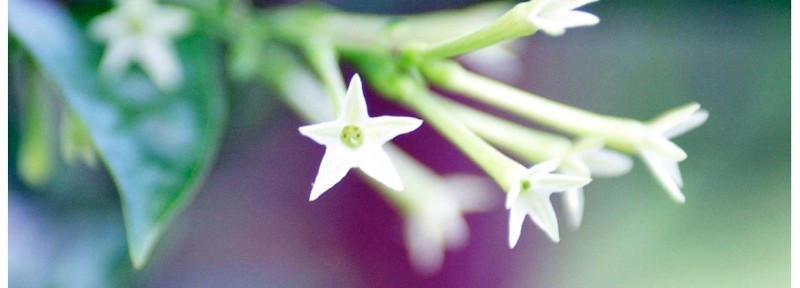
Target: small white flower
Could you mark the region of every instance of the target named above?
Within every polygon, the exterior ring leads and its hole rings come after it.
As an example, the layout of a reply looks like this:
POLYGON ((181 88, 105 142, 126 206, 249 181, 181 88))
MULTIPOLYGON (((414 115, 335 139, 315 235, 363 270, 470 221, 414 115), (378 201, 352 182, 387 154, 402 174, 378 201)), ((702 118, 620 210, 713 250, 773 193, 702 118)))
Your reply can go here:
POLYGON ((398 135, 410 132, 416 129, 422 124, 422 120, 410 117, 383 116, 373 118, 369 117, 362 89, 360 77, 356 74, 351 81, 337 119, 332 121, 300 127, 298 132, 327 147, 310 195, 310 201, 314 200, 342 179, 351 168, 359 168, 366 174, 392 189, 399 191, 403 190, 403 185, 397 172, 388 156, 384 151, 381 146, 398 135))
POLYGON ((530 11, 528 15, 528 20, 535 28, 539 29, 552 36, 558 36, 564 34, 566 29, 575 27, 596 25, 599 21, 598 17, 592 14, 581 11, 573 11, 575 9, 590 3, 598 1, 596 0, 533 0, 530 3, 530 11))
MULTIPOLYGON (((558 169, 559 172, 566 174, 587 177, 616 177, 627 173, 631 170, 633 163, 629 157, 614 151, 603 149, 604 144, 602 140, 598 138, 585 138, 578 141, 568 150, 561 157, 561 164, 558 169)), ((562 202, 565 208, 568 222, 572 228, 577 228, 581 225, 584 207, 584 193, 582 187, 576 187, 565 191, 562 195, 562 202)))
POLYGON ((191 21, 189 12, 181 8, 159 5, 151 0, 122 0, 115 9, 94 19, 90 25, 90 32, 94 38, 107 43, 106 49, 101 61, 100 69, 103 73, 113 76, 123 73, 132 62, 137 62, 161 90, 170 90, 176 88, 182 80, 182 72, 178 57, 172 42, 173 38, 185 33, 190 29, 191 21))
POLYGON ((431 181, 421 181, 414 183, 416 189, 404 189, 404 195, 409 194, 411 202, 405 210, 406 218, 405 238, 410 259, 416 268, 422 272, 427 274, 435 272, 441 267, 446 249, 456 249, 465 245, 469 236, 468 225, 464 218, 465 213, 479 212, 488 210, 493 202, 489 192, 490 182, 481 177, 461 175, 455 175, 446 177, 437 176, 431 181))
POLYGON ((685 203, 685 197, 680 190, 683 184, 678 162, 685 160, 687 155, 681 148, 669 140, 702 125, 708 119, 708 111, 700 109, 700 104, 692 103, 667 112, 649 123, 647 134, 642 144, 638 148, 639 153, 645 163, 661 185, 676 202, 685 203))
POLYGON ((556 243, 560 240, 556 216, 552 204, 549 199, 550 194, 581 187, 591 182, 590 178, 575 175, 551 174, 559 166, 560 161, 556 159, 538 164, 527 170, 520 166, 518 170, 513 172, 516 176, 512 178, 506 201, 506 208, 510 209, 509 228, 509 245, 512 249, 516 244, 520 236, 523 222, 526 215, 530 216, 531 220, 538 226, 556 243))

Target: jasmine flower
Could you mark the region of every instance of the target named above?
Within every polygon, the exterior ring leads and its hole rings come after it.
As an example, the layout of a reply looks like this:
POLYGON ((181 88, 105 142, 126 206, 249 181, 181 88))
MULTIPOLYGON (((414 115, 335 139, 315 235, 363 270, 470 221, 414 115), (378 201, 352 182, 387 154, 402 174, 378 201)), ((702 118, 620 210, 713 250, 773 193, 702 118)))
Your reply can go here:
POLYGON ((422 120, 416 118, 391 116, 369 117, 360 78, 357 73, 352 79, 341 107, 339 117, 332 121, 300 127, 298 132, 327 147, 310 195, 310 201, 314 200, 342 179, 351 168, 357 168, 384 185, 394 190, 399 191, 403 190, 403 184, 393 164, 381 146, 385 143, 399 135, 413 131, 422 124, 422 120))
POLYGON ((178 55, 172 43, 173 38, 188 32, 191 24, 190 14, 187 10, 171 6, 162 6, 150 0, 125 0, 118 3, 117 7, 108 13, 99 16, 90 23, 89 31, 93 37, 107 44, 100 66, 100 70, 107 75, 114 76, 118 75, 125 71, 131 63, 136 61, 161 90, 170 90, 176 88, 182 80, 182 73, 178 55))
POLYGON ((506 208, 510 209, 509 228, 509 245, 512 249, 516 244, 520 236, 523 222, 526 215, 556 243, 560 240, 556 216, 552 204, 549 200, 549 196, 553 193, 581 187, 591 182, 590 178, 581 176, 558 174, 552 174, 560 164, 560 160, 550 160, 534 166, 526 170, 521 166, 512 173, 517 175, 509 178, 513 181, 508 192, 506 200, 506 208))

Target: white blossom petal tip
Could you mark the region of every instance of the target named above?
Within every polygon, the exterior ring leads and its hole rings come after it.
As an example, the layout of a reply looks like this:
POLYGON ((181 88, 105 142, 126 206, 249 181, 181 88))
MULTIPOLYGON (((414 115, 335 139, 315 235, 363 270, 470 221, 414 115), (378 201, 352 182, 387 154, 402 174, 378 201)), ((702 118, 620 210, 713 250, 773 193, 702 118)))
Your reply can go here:
POLYGON ((552 36, 559 36, 564 34, 567 28, 595 25, 599 23, 599 18, 593 14, 582 11, 577 11, 573 10, 590 3, 597 1, 593 0, 533 0, 529 2, 530 6, 530 11, 528 15, 528 21, 537 29, 539 29, 552 36))
POLYGON ((666 112, 650 122, 647 127, 650 134, 646 136, 639 150, 640 156, 659 183, 677 203, 685 203, 685 197, 681 190, 683 183, 679 168, 677 163, 686 159, 686 153, 669 139, 683 134, 703 124, 707 119, 709 115, 707 111, 702 109, 698 103, 691 103, 666 112))
POLYGON ((298 132, 327 147, 311 192, 310 201, 313 201, 341 180, 351 168, 358 168, 366 174, 384 185, 396 191, 401 191, 404 187, 399 175, 389 157, 381 146, 398 135, 413 131, 421 125, 422 121, 411 117, 385 116, 373 118, 369 117, 361 85, 360 77, 356 74, 352 79, 340 108, 341 113, 339 117, 332 121, 300 127, 298 132))

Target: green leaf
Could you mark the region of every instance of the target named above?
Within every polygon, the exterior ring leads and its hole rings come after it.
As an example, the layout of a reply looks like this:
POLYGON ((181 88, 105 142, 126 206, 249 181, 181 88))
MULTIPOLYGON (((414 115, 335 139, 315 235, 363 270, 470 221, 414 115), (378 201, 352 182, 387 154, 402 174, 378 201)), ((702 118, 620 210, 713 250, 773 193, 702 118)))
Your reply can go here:
POLYGON ((109 169, 120 192, 129 245, 129 252, 135 267, 141 267, 147 260, 165 227, 188 202, 211 165, 220 142, 226 117, 226 105, 219 74, 219 64, 215 59, 217 48, 209 39, 196 35, 184 39, 178 45, 185 76, 183 87, 168 94, 159 93, 147 79, 136 73, 125 79, 111 83, 102 80, 96 69, 99 62, 99 48, 91 43, 62 7, 52 3, 29 0, 10 0, 9 26, 10 30, 59 90, 65 100, 86 126, 105 166, 109 169))

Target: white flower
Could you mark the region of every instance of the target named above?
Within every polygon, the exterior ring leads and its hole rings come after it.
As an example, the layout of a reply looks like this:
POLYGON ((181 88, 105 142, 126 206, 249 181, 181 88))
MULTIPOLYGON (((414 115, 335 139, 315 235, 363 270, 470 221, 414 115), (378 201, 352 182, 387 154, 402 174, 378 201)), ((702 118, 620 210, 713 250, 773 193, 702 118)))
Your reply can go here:
POLYGON ((535 28, 540 29, 546 33, 553 36, 558 36, 564 34, 566 29, 575 27, 596 25, 599 21, 598 17, 592 14, 585 12, 572 10, 598 0, 532 0, 530 3, 530 11, 528 15, 528 20, 535 28))
POLYGON ((190 14, 187 10, 180 8, 160 5, 150 0, 124 0, 113 10, 96 18, 90 25, 90 32, 94 38, 107 43, 100 67, 101 71, 108 75, 115 76, 124 72, 132 62, 137 62, 161 90, 170 90, 176 88, 182 80, 182 72, 177 53, 172 43, 172 39, 187 32, 191 24, 190 14))
POLYGON ((681 203, 685 202, 685 197, 680 189, 683 184, 679 168, 677 163, 686 159, 686 154, 681 148, 669 140, 702 125, 708 119, 708 111, 700 109, 700 104, 692 103, 667 112, 649 123, 647 134, 642 144, 638 148, 640 156, 661 185, 675 201, 681 203))
POLYGON ((527 170, 520 166, 518 171, 511 172, 517 176, 512 177, 512 183, 509 189, 506 201, 506 208, 510 208, 509 229, 509 245, 512 249, 516 244, 520 236, 523 222, 526 215, 530 216, 531 220, 538 226, 555 242, 560 241, 556 214, 548 197, 553 193, 581 187, 591 182, 590 178, 572 175, 556 174, 551 173, 559 166, 560 161, 556 159, 538 164, 527 170))
MULTIPOLYGON (((627 173, 631 170, 633 163, 629 157, 614 151, 603 149, 604 144, 602 140, 598 138, 585 138, 578 141, 568 150, 561 156, 561 164, 558 168, 558 171, 565 174, 587 177, 616 177, 627 173)), ((565 191, 562 195, 562 202, 565 208, 568 222, 572 228, 577 228, 581 225, 584 207, 584 193, 582 187, 576 187, 565 191)))
MULTIPOLYGON (((427 274, 435 272, 440 268, 443 262, 445 250, 459 248, 466 244, 469 236, 468 225, 464 218, 465 213, 486 211, 495 203, 490 196, 489 192, 490 182, 481 177, 462 175, 454 175, 446 177, 437 176, 429 181, 414 182, 415 187, 404 190, 404 195, 409 195, 410 202, 405 211, 406 218, 405 239, 410 259, 414 265, 419 271, 427 274)), ((405 179, 422 180, 412 178, 405 179)))
POLYGON ((359 168, 366 174, 392 189, 399 191, 403 189, 403 185, 398 174, 391 161, 381 146, 398 135, 413 131, 422 124, 422 120, 410 117, 381 116, 373 118, 369 117, 362 89, 360 77, 356 74, 351 81, 337 119, 332 121, 300 127, 300 133, 312 139, 318 143, 326 146, 326 150, 310 195, 310 201, 314 200, 342 179, 351 168, 359 168))

